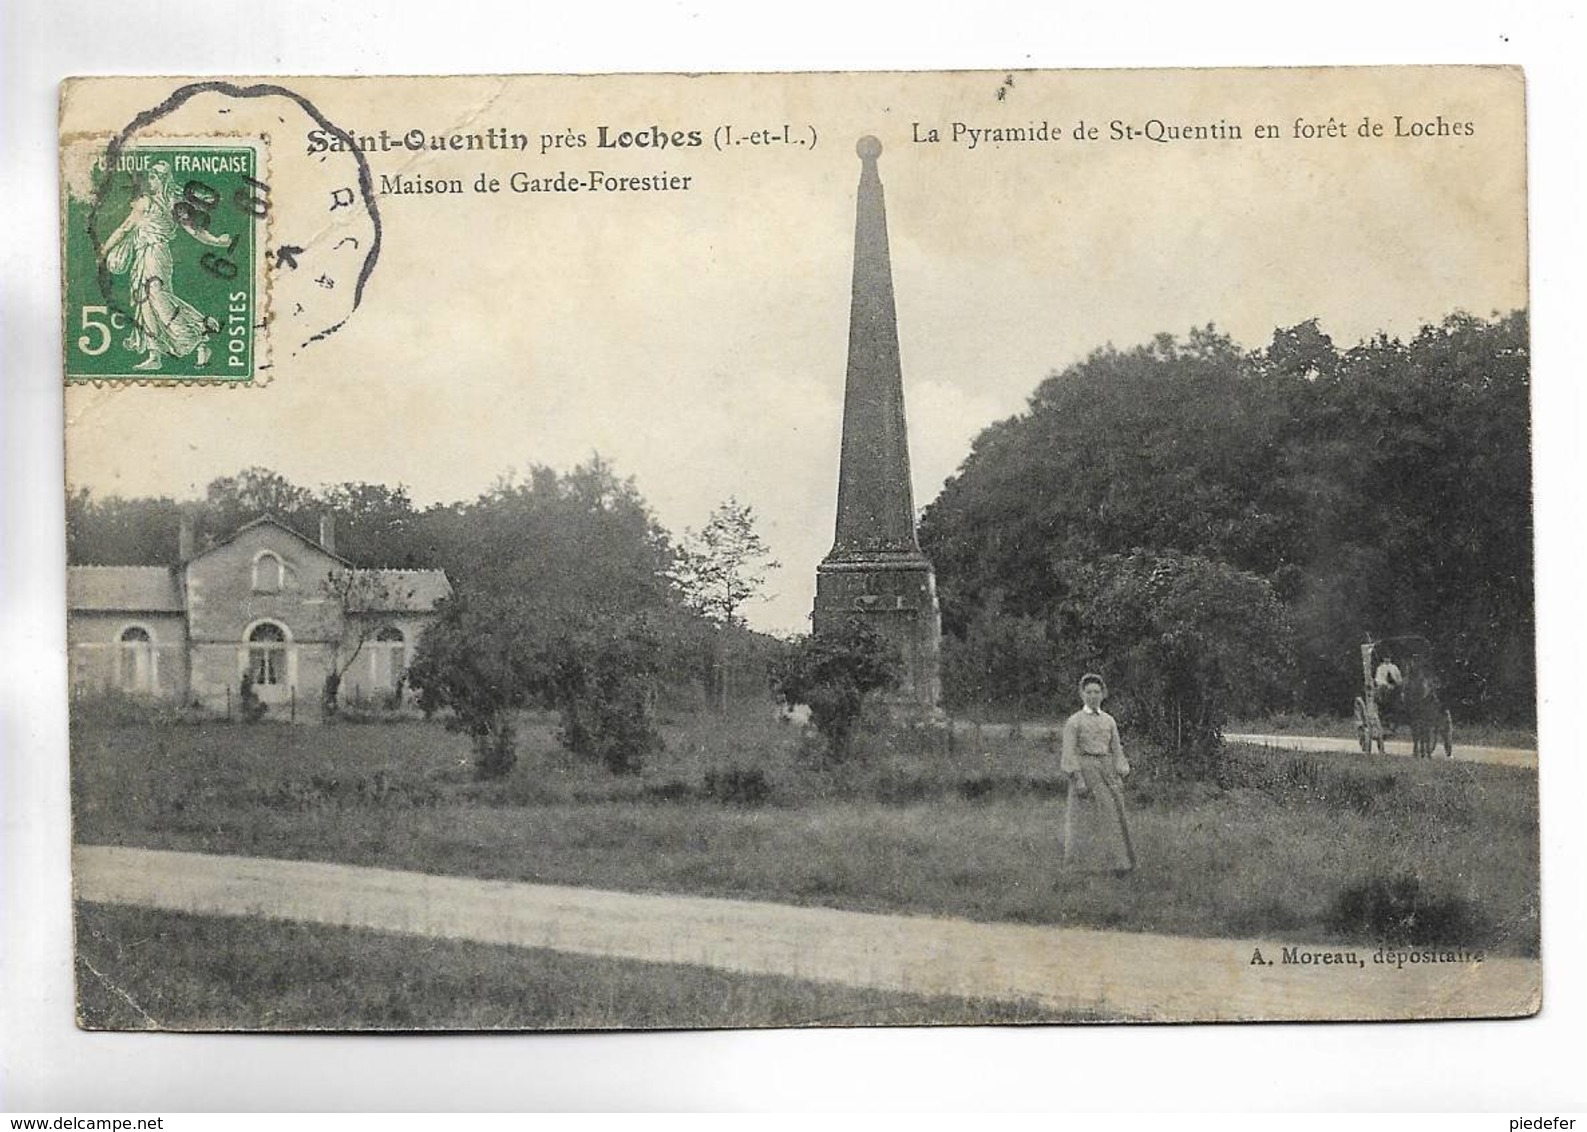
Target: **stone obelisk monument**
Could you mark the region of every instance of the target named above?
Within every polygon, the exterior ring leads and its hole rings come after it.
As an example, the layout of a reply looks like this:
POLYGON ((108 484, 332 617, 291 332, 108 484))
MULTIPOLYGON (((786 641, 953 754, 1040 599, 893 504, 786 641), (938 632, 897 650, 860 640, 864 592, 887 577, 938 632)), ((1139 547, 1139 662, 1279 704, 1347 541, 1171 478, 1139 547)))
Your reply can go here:
POLYGON ((898 335, 883 191, 877 164, 882 148, 878 139, 866 136, 856 146, 862 165, 858 188, 849 344, 834 547, 818 568, 813 628, 819 633, 857 615, 871 624, 902 657, 902 676, 894 689, 880 697, 899 714, 935 715, 940 697, 940 618, 933 567, 920 549, 915 527, 898 335))

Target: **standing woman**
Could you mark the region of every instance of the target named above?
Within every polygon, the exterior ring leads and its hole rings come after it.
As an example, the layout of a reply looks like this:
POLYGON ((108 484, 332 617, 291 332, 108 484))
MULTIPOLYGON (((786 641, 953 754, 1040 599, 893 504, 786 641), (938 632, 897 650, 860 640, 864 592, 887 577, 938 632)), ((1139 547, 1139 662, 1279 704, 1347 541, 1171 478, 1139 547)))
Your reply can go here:
POLYGON ((1068 719, 1063 727, 1060 770, 1069 779, 1063 830, 1063 862, 1066 866, 1076 859, 1076 834, 1077 810, 1083 810, 1087 825, 1094 827, 1093 839, 1108 846, 1118 874, 1130 873, 1138 865, 1120 788, 1121 781, 1130 771, 1114 717, 1100 709, 1107 689, 1101 676, 1090 672, 1079 682, 1083 707, 1068 719))
POLYGON ((219 323, 176 295, 172 287, 173 259, 170 245, 179 229, 210 246, 227 247, 227 239, 180 224, 172 213, 179 196, 169 163, 160 160, 152 166, 126 217, 105 242, 101 254, 109 270, 116 275, 128 275, 133 328, 123 344, 130 351, 146 353, 146 357, 132 368, 142 371, 160 370, 163 356, 185 357, 197 350, 197 365, 206 365, 210 357, 209 336, 219 331, 219 323))

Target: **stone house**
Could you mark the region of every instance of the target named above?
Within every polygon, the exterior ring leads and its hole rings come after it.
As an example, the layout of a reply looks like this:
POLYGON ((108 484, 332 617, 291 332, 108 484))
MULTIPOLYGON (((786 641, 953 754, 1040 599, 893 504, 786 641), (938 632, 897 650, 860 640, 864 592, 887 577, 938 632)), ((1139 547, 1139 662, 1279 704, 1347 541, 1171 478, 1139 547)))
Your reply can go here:
POLYGON ((236 710, 245 674, 274 719, 318 720, 327 674, 340 670, 340 701, 386 701, 404 690, 403 677, 424 630, 436 617, 435 604, 453 592, 444 571, 359 568, 336 553, 332 517, 322 517, 319 542, 311 541, 269 515, 245 525, 202 553, 195 553, 191 524, 182 523, 178 564, 170 567, 72 566, 68 568, 68 644, 72 695, 118 692, 222 711, 236 710))

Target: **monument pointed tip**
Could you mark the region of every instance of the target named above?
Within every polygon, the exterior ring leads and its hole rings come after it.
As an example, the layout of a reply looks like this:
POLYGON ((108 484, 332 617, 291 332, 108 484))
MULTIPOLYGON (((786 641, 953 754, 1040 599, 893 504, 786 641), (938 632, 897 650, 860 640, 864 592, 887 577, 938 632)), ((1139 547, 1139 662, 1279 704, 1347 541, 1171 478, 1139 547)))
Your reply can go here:
POLYGON ((866 135, 859 139, 856 146, 856 152, 863 162, 873 162, 880 156, 883 147, 879 139, 872 135, 866 135))

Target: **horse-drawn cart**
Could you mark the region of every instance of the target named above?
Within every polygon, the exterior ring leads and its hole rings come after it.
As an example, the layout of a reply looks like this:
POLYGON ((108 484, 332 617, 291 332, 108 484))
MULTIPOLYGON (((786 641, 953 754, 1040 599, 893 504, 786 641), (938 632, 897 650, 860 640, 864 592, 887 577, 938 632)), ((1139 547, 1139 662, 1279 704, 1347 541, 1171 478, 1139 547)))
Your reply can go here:
POLYGON ((1452 716, 1441 700, 1429 655, 1432 650, 1426 639, 1417 635, 1374 640, 1369 636, 1361 646, 1362 694, 1354 700, 1354 713, 1358 740, 1362 753, 1371 753, 1374 744, 1383 755, 1387 738, 1393 737, 1401 724, 1409 728, 1415 757, 1429 757, 1441 743, 1448 758, 1454 753, 1452 716))

